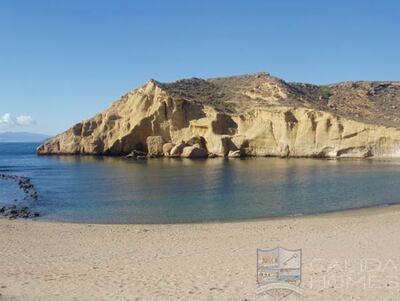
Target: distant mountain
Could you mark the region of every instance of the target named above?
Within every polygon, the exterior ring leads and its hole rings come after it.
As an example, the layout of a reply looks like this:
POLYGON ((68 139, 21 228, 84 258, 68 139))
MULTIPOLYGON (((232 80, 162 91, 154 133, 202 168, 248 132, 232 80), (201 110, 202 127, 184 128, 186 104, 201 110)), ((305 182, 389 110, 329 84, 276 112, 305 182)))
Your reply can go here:
POLYGON ((0 132, 0 142, 42 142, 49 138, 51 137, 43 134, 24 132, 0 132))

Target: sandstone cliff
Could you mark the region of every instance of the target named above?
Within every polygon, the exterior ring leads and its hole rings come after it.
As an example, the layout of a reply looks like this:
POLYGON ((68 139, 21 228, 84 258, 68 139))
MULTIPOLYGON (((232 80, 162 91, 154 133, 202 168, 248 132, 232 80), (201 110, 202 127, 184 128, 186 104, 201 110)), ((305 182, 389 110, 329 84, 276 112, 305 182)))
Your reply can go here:
POLYGON ((193 157, 222 156, 236 157, 242 156, 325 157, 369 157, 400 156, 400 82, 351 82, 321 86, 297 83, 289 83, 265 73, 258 74, 205 80, 196 78, 183 80, 172 83, 161 83, 151 80, 141 87, 130 92, 112 104, 110 108, 88 120, 79 123, 40 146, 37 150, 38 154, 79 154, 149 156, 193 157))

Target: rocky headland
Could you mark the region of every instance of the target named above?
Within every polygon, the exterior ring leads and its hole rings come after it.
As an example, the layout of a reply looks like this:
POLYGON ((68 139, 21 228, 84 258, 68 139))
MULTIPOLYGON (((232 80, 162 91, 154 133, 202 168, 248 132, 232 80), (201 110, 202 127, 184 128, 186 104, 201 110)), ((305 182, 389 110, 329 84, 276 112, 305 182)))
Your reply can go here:
POLYGON ((159 157, 180 157, 187 158, 265 156, 338 158, 345 157, 400 157, 400 82, 349 82, 327 85, 316 85, 300 83, 289 83, 265 73, 258 73, 249 75, 207 79, 190 78, 170 83, 162 83, 152 80, 123 96, 112 104, 107 110, 75 125, 66 131, 47 141, 37 149, 37 154, 75 154, 125 156, 138 158, 159 157))

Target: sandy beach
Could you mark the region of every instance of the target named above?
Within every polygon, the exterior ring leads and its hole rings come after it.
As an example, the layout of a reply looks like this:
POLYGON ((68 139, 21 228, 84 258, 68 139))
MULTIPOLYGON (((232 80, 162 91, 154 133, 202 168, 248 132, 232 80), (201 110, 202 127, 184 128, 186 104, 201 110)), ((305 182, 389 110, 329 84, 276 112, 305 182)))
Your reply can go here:
MULTIPOLYGON (((0 300, 257 300, 256 289, 256 249, 281 246, 293 249, 302 248, 303 271, 301 287, 304 291, 304 300, 399 300, 400 292, 400 206, 385 207, 303 217, 224 223, 157 225, 108 225, 74 224, 0 219, 0 300)), ((295 300, 295 296, 291 295, 284 300, 295 300)))

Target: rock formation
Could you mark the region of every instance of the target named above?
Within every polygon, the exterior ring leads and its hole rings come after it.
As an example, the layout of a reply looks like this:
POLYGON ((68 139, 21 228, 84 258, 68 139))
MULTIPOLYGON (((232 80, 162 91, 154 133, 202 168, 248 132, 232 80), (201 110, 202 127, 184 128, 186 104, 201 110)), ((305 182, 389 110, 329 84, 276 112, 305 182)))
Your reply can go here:
POLYGON ((38 154, 63 154, 122 155, 147 153, 151 158, 160 156, 198 158, 217 156, 232 157, 253 156, 308 157, 371 157, 400 156, 400 82, 350 82, 321 86, 296 83, 289 83, 265 73, 205 80, 195 78, 182 80, 172 83, 160 83, 152 79, 141 87, 130 92, 112 104, 110 108, 88 120, 83 121, 41 145, 37 150, 38 154))

